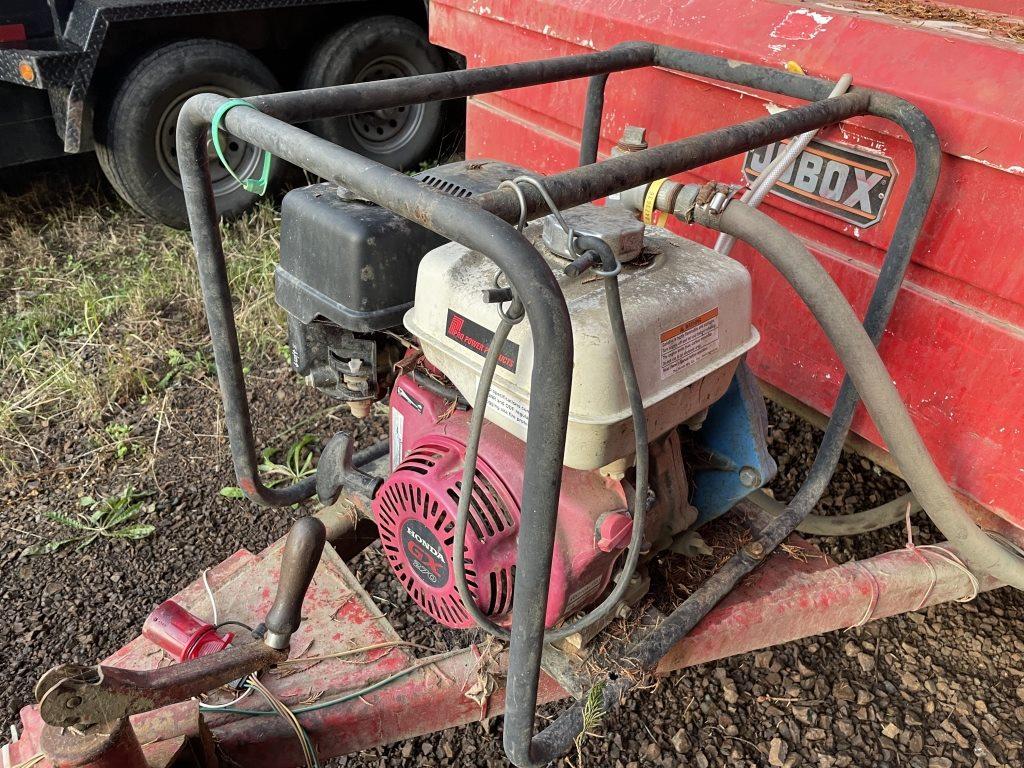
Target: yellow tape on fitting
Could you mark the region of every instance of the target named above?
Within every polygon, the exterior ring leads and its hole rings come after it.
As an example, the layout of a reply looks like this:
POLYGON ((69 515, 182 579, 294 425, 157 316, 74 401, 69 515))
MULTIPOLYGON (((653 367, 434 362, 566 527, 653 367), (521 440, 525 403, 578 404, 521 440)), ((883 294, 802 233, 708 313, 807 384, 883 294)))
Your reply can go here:
POLYGON ((642 222, 648 225, 665 226, 669 217, 667 212, 655 211, 655 205, 657 196, 662 186, 667 181, 667 177, 655 181, 650 184, 644 198, 642 214, 642 222))

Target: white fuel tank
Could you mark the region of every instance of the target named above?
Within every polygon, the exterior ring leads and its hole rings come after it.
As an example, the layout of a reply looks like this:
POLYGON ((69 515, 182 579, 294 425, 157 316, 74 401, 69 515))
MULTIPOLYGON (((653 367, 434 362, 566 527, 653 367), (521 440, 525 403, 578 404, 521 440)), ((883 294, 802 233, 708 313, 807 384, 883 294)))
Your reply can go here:
MULTIPOLYGON (((659 227, 647 227, 641 254, 623 266, 619 279, 625 322, 645 408, 651 440, 693 417, 724 394, 742 355, 757 343, 759 336, 751 324, 751 282, 747 270, 738 262, 659 227)), ((590 273, 571 278, 561 272, 567 262, 547 249, 541 239, 541 225, 532 225, 525 233, 550 263, 564 294, 572 322, 575 354, 564 465, 578 469, 598 469, 635 453, 629 406, 611 334, 602 279, 590 273)), ((427 253, 419 266, 414 305, 405 316, 405 325, 418 339, 427 359, 442 370, 470 403, 474 401, 482 363, 499 320, 497 305, 483 303, 482 290, 495 286, 496 267, 489 259, 454 242, 427 253)), ((512 328, 493 383, 485 418, 525 441, 534 352, 528 319, 512 328)))

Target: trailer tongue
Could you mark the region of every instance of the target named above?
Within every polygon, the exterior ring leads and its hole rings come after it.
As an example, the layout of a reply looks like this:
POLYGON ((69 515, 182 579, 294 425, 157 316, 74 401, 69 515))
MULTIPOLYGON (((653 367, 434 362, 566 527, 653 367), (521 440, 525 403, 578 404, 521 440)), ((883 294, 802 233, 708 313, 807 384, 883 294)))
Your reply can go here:
MULTIPOLYGON (((505 712, 504 749, 516 766, 543 765, 565 754, 585 726, 583 705, 592 698, 609 710, 648 675, 1009 585, 1024 588, 1024 562, 1011 539, 987 535, 944 483, 874 347, 884 329, 937 183, 939 143, 925 114, 898 97, 800 75, 647 43, 626 43, 605 52, 257 98, 241 106, 209 93, 189 100, 177 125, 184 185, 238 483, 253 502, 284 507, 317 495, 325 509, 298 522, 286 541, 257 556, 241 552, 211 572, 209 596, 198 582, 173 599, 184 611, 204 616, 209 598, 242 630, 225 650, 198 651, 199 639, 223 645, 222 626, 170 609, 188 638, 146 632, 182 662, 164 667, 151 639, 140 638, 97 667, 61 666, 43 676, 13 755, 63 766, 296 765, 505 712), (260 479, 222 247, 208 182, 207 139, 211 120, 248 142, 330 181, 286 197, 277 298, 288 313, 293 365, 311 384, 366 414, 371 403, 388 398, 391 441, 354 455, 349 435, 335 435, 323 451, 315 477, 283 488, 260 479), (796 237, 721 183, 685 184, 667 178, 743 153, 758 153, 765 175, 782 142, 860 116, 895 122, 914 144, 916 164, 863 326, 830 277, 796 237), (474 159, 407 177, 291 126, 291 122, 459 97, 589 76, 580 167, 547 176, 525 167, 474 159), (849 373, 809 478, 785 507, 756 493, 776 470, 766 447, 764 404, 744 357, 760 341, 750 317, 757 284, 740 262, 661 227, 670 219, 734 238, 759 250, 813 313, 849 373), (794 533, 827 487, 851 423, 859 393, 918 500, 949 541, 932 549, 902 550, 857 563, 835 565, 794 533), (613 158, 595 163, 607 75, 644 66, 680 71, 811 103, 645 149, 636 130, 626 133, 613 158), (480 630, 497 639, 421 659, 385 620, 327 541, 344 546, 364 519, 376 521, 383 555, 428 621, 480 630), (726 514, 740 532, 731 558, 667 613, 640 607, 655 554, 685 548, 726 514), (533 733, 537 705, 567 695, 577 700, 539 734, 533 733), (614 618, 626 619, 627 632, 591 641, 614 618), (782 542, 811 558, 775 553, 782 542)), ((818 155, 797 165, 807 191, 869 217, 884 168, 838 163, 829 173, 818 155)))

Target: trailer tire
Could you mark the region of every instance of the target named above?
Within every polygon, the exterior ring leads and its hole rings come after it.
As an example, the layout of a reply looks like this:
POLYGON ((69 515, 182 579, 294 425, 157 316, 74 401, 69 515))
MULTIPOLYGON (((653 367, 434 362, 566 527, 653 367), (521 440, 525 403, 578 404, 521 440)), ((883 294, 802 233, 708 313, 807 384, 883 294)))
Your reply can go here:
MULTIPOLYGON (((255 56, 236 45, 213 39, 190 39, 159 47, 140 59, 113 91, 108 108, 99 112, 96 124, 96 152, 101 168, 118 194, 139 211, 171 227, 186 228, 188 224, 174 138, 177 116, 183 102, 196 93, 211 92, 235 98, 280 90, 272 73, 255 56)), ((259 197, 244 190, 215 157, 211 157, 210 168, 218 213, 227 219, 238 216, 252 206, 259 197)), ((262 152, 222 132, 222 147, 236 174, 243 179, 261 174, 262 152)), ((271 168, 271 186, 279 174, 281 163, 275 160, 271 168)))
MULTIPOLYGON (((311 56, 301 80, 302 88, 310 88, 440 72, 447 70, 440 51, 430 43, 423 29, 408 19, 395 16, 378 16, 360 20, 346 26, 323 40, 311 56)), ((442 104, 435 102, 310 122, 310 129, 332 142, 393 168, 404 170, 417 167, 420 163, 434 159, 442 138, 444 124, 442 104)))

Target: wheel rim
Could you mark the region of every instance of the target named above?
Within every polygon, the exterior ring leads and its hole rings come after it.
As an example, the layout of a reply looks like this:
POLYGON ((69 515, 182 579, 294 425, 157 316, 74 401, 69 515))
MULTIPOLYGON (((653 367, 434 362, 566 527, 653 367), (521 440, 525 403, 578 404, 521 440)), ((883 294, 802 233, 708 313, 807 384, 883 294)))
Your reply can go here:
MULTIPOLYGON (((425 105, 417 104, 373 111, 349 116, 348 120, 355 140, 363 149, 380 154, 393 152, 407 145, 418 131, 423 121, 425 105)), ((369 63, 356 75, 354 82, 358 83, 412 76, 420 73, 406 58, 394 55, 380 56, 369 63)))
MULTIPOLYGON (((169 104, 159 119, 156 140, 158 161, 167 178, 177 187, 181 189, 181 179, 176 146, 176 129, 178 116, 185 102, 192 96, 199 93, 213 93, 233 99, 237 94, 212 86, 203 86, 180 94, 169 104)), ((223 129, 220 133, 220 143, 225 159, 238 177, 244 179, 254 175, 260 159, 259 149, 236 138, 223 129)), ((216 197, 232 193, 242 187, 221 163, 213 147, 212 138, 207 138, 207 148, 212 188, 216 197)))

